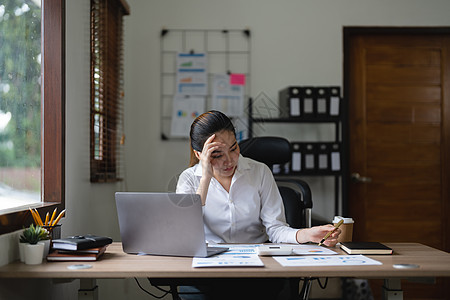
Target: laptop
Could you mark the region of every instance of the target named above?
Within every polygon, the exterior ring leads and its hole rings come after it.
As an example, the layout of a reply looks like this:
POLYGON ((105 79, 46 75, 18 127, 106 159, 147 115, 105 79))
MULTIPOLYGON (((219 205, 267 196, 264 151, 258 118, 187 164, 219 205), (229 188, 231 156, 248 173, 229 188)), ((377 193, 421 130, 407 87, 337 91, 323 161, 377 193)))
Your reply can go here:
POLYGON ((130 254, 145 254, 196 257, 206 257, 226 251, 227 247, 206 247, 204 227, 200 195, 193 194, 127 192, 116 192, 115 197, 123 251, 130 254))

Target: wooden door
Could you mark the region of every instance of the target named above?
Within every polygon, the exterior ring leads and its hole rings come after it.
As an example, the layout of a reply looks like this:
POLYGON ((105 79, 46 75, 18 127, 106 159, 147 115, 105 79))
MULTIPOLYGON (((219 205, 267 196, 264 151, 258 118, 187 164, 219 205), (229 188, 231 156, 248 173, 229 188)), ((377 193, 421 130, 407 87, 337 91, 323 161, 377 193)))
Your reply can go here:
MULTIPOLYGON (((345 90, 348 108, 349 161, 348 172, 352 179, 348 180, 348 214, 355 219, 354 240, 394 242, 419 242, 446 251, 450 251, 448 216, 450 212, 449 186, 450 158, 450 30, 415 29, 365 29, 359 30, 347 28, 345 47, 345 90)), ((447 296, 442 289, 430 294, 430 290, 426 291, 423 298, 444 300, 447 296)), ((404 295, 406 299, 423 297, 415 290, 404 295)))

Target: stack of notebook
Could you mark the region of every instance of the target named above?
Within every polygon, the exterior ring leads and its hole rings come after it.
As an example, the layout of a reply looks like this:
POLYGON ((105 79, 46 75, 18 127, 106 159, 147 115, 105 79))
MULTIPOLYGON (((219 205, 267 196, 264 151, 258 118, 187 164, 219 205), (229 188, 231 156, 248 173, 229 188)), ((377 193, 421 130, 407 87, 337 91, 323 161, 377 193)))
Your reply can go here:
POLYGON ((112 243, 112 239, 108 237, 89 235, 83 236, 74 236, 61 239, 53 240, 52 247, 53 251, 47 257, 47 261, 94 261, 99 259, 105 252, 108 245, 112 243))
POLYGON ((340 246, 343 250, 349 254, 358 254, 369 255, 386 254, 388 255, 393 253, 393 249, 381 243, 377 242, 342 242, 340 246))

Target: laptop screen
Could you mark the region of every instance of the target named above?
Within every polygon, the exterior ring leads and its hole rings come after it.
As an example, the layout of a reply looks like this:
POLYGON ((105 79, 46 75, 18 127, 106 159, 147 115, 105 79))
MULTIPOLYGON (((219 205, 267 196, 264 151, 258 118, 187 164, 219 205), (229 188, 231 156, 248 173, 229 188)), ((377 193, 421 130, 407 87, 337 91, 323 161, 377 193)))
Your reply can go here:
POLYGON ((124 252, 136 254, 143 253, 148 254, 182 256, 206 256, 206 247, 202 211, 200 196, 196 194, 152 193, 124 192, 117 192, 115 196, 120 230, 123 248, 124 252))

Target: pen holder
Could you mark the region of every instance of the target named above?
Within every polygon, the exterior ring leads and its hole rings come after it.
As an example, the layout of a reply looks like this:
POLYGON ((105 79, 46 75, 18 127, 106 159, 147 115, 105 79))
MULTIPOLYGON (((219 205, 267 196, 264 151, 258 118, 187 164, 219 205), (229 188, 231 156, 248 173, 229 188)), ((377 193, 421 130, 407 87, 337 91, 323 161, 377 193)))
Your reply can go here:
POLYGON ((50 240, 59 239, 61 238, 61 225, 57 225, 59 224, 52 226, 41 226, 44 228, 48 231, 50 236, 50 240))

